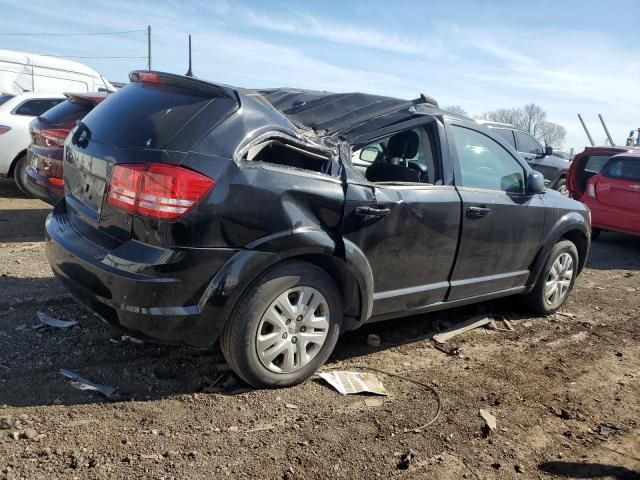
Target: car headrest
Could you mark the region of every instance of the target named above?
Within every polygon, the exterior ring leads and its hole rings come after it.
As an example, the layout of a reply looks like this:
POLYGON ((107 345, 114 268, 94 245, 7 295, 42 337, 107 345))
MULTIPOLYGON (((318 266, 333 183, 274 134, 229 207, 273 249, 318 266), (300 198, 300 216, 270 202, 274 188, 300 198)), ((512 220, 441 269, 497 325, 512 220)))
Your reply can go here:
POLYGON ((419 135, 414 131, 406 131, 404 132, 398 133, 390 137, 387 145, 386 156, 390 158, 396 157, 404 159, 415 157, 418 151, 419 145, 419 135))

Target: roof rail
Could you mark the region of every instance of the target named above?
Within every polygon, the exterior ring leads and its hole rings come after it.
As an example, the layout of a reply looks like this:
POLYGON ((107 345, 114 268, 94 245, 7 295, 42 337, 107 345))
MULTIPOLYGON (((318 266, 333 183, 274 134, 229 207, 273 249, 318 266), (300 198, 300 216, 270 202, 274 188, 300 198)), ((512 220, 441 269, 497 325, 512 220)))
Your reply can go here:
POLYGON ((490 120, 480 119, 476 119, 475 122, 481 125, 499 127, 517 128, 513 125, 508 123, 492 121, 490 120))

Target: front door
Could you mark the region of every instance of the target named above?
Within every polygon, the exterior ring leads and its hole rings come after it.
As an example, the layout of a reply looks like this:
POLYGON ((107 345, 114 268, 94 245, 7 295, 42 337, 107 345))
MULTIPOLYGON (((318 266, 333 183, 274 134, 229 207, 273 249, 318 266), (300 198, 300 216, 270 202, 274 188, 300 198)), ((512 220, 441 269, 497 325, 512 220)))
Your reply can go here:
POLYGON ((462 230, 459 251, 451 279, 451 290, 448 300, 459 300, 523 287, 529 276, 529 269, 537 253, 543 235, 545 210, 541 195, 525 195, 526 169, 516 158, 517 152, 511 152, 484 133, 468 126, 451 123, 448 127, 448 133, 457 160, 456 169, 456 184, 462 200, 462 230))
POLYGON ((356 144, 353 156, 359 159, 358 170, 365 173, 362 177, 354 169, 347 188, 345 212, 345 237, 358 245, 365 254, 373 271, 374 287, 373 317, 381 318, 404 314, 428 305, 444 301, 449 288, 449 276, 454 263, 460 228, 460 197, 442 167, 441 140, 439 135, 444 133, 442 125, 433 120, 429 124, 400 131, 364 144, 356 144), (369 152, 375 150, 381 154, 372 156, 368 166, 364 164, 370 157, 359 153, 364 150, 369 152), (401 141, 408 141, 411 145, 406 148, 401 141))

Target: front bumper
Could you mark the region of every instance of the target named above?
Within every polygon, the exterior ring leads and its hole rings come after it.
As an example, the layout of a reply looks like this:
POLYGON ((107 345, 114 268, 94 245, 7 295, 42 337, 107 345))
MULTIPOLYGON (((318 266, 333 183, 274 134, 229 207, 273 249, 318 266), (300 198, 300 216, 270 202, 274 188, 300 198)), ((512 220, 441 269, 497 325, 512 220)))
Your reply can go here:
POLYGON ((183 344, 199 348, 208 348, 215 342, 226 317, 221 314, 225 303, 216 297, 216 274, 239 250, 222 248, 201 249, 164 249, 132 240, 109 252, 84 238, 69 221, 65 202, 61 200, 46 220, 46 253, 54 274, 77 300, 112 325, 138 338, 164 343, 183 344))

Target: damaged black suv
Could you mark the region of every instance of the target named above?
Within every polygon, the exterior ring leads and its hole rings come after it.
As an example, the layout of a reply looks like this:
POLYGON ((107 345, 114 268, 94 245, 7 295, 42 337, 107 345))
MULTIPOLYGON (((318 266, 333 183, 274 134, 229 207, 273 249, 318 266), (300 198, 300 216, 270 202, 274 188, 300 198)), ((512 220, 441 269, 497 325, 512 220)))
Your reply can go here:
POLYGON ((219 340, 223 354, 237 374, 252 385, 263 387, 292 385, 306 379, 327 360, 341 333, 369 322, 433 311, 516 294, 537 312, 548 313, 561 307, 586 259, 590 244, 590 218, 585 206, 544 188, 542 175, 532 170, 506 141, 474 121, 441 111, 435 101, 425 96, 410 101, 359 93, 341 94, 291 89, 253 90, 235 89, 191 78, 157 72, 131 72, 131 83, 104 101, 81 121, 66 141, 64 160, 65 196, 46 221, 47 255, 55 274, 79 301, 110 323, 140 338, 207 348, 219 340))

